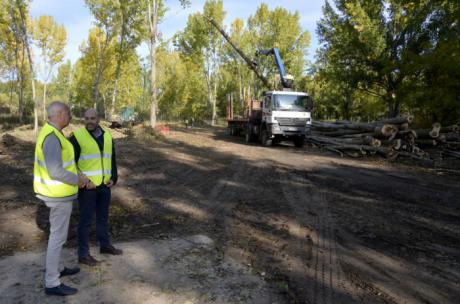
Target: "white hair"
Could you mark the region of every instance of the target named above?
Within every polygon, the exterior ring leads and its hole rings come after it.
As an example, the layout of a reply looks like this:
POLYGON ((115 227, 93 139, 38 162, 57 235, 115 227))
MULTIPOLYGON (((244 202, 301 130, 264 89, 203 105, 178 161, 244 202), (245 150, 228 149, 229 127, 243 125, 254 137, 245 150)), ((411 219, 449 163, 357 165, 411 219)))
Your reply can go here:
POLYGON ((49 104, 47 108, 47 112, 48 118, 51 118, 60 113, 64 111, 69 111, 69 106, 64 103, 59 101, 55 101, 50 104, 49 104))

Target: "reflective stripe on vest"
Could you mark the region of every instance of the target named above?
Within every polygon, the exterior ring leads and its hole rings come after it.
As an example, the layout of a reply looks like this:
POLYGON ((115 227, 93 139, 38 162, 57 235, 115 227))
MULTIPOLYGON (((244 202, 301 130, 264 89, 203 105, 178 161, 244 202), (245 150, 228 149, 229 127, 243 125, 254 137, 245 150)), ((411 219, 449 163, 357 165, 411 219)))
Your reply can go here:
POLYGON ((78 189, 77 185, 71 185, 55 180, 50 176, 46 166, 46 163, 43 152, 43 144, 47 136, 54 134, 58 139, 60 143, 63 168, 68 171, 76 175, 77 171, 76 165, 74 159, 74 150, 72 145, 59 130, 47 123, 43 127, 38 137, 35 150, 34 175, 34 179, 33 184, 35 193, 48 197, 57 198, 61 198, 71 196, 77 193, 78 189))
POLYGON ((86 128, 82 128, 73 133, 80 147, 81 151, 77 165, 79 170, 84 174, 97 186, 101 185, 103 183, 107 183, 111 179, 112 167, 112 138, 109 132, 104 130, 103 137, 104 143, 102 152, 100 151, 99 146, 94 137, 90 134, 86 128))
MULTIPOLYGON (((71 166, 72 165, 76 163, 74 162, 76 161, 72 160, 68 162, 63 162, 63 166, 65 170, 66 168, 71 166)), ((41 166, 45 168, 46 168, 46 166, 45 162, 40 160, 36 157, 35 158, 35 162, 36 162, 41 166)))

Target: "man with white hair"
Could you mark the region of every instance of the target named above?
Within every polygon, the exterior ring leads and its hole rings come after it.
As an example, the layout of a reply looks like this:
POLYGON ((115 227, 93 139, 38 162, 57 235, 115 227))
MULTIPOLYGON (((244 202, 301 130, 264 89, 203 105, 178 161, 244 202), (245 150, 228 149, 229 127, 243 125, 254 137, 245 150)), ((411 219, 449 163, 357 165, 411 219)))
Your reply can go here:
POLYGON ((80 272, 79 268, 65 268, 59 272, 60 257, 63 246, 67 238, 70 217, 72 210, 72 203, 77 197, 78 188, 84 186, 88 181, 87 177, 78 174, 74 158, 74 150, 72 145, 62 133, 62 129, 68 126, 71 118, 69 107, 61 102, 53 102, 47 107, 48 121, 42 128, 37 140, 35 151, 34 174, 34 191, 39 199, 45 202, 46 206, 50 208, 50 232, 46 256, 45 293, 49 295, 67 296, 77 293, 77 289, 67 286, 60 282, 60 277, 74 274, 80 272))

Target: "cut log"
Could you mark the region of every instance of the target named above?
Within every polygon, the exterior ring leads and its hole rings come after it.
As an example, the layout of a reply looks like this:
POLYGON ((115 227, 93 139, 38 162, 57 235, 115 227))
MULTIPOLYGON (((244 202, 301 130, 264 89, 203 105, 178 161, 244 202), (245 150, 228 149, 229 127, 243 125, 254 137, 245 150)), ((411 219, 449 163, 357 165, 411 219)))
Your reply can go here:
MULTIPOLYGON (((397 125, 378 122, 368 123, 338 123, 330 122, 312 121, 312 130, 315 131, 328 132, 332 132, 342 130, 351 130, 360 131, 361 133, 366 132, 382 132, 382 135, 384 131, 388 131, 391 129, 398 129, 397 125)), ((391 131, 391 134, 386 136, 390 136, 393 134, 391 131)), ((352 132, 348 134, 353 134, 352 132)))
POLYGON ((432 125, 432 129, 429 133, 429 135, 433 138, 438 138, 440 133, 441 128, 441 124, 439 123, 435 123, 432 125))
POLYGON ((448 133, 452 132, 457 133, 459 132, 459 126, 457 125, 451 125, 453 126, 443 127, 441 128, 440 132, 443 133, 448 133))
POLYGON ((385 137, 393 137, 398 133, 398 129, 396 125, 390 124, 386 124, 380 127, 381 128, 377 127, 375 128, 374 132, 381 132, 381 134, 385 137))
POLYGON ((404 116, 399 116, 394 118, 390 118, 377 121, 379 122, 377 123, 386 124, 394 124, 398 125, 403 124, 411 124, 414 118, 412 115, 406 115, 404 116))
POLYGON ((417 132, 413 130, 402 130, 397 133, 402 137, 406 137, 408 136, 410 137, 417 138, 417 132))
POLYGON ((318 130, 328 131, 345 130, 356 130, 364 132, 371 132, 375 129, 376 125, 377 124, 371 123, 341 123, 325 122, 313 121, 312 124, 313 129, 318 130))
POLYGON ((433 123, 432 128, 433 132, 434 131, 440 132, 441 128, 441 124, 437 122, 435 123, 433 123))
POLYGON ((351 150, 363 152, 375 152, 387 157, 389 153, 391 150, 390 148, 382 147, 376 147, 364 145, 337 145, 335 146, 328 146, 328 147, 333 149, 342 151, 351 150))
POLYGON ((372 137, 373 136, 364 136, 362 139, 364 144, 371 146, 378 147, 382 146, 381 145, 381 141, 372 137))
POLYGON ((433 147, 438 145, 438 140, 434 139, 418 139, 414 142, 419 146, 433 147))
POLYGON ((400 130, 409 130, 409 123, 404 123, 400 125, 400 130))
POLYGON ((439 139, 444 142, 447 141, 459 141, 460 139, 460 134, 452 132, 448 132, 450 133, 444 133, 440 134, 439 139))
POLYGON ((439 137, 439 131, 437 131, 433 132, 433 129, 419 129, 415 130, 412 130, 416 132, 417 138, 422 139, 426 139, 435 138, 439 137))
MULTIPOLYGON (((349 135, 354 135, 358 134, 359 136, 357 137, 361 137, 362 131, 358 130, 341 130, 339 129, 335 130, 321 131, 317 129, 314 127, 312 127, 312 129, 311 134, 324 136, 333 137, 337 137, 349 135)), ((368 133, 371 134, 373 133, 368 133)))
POLYGON ((381 145, 381 141, 370 136, 366 136, 354 138, 329 137, 313 135, 311 135, 306 137, 307 141, 310 140, 314 142, 328 144, 353 144, 360 145, 362 144, 371 146, 375 146, 377 147, 381 145))
POLYGON ((460 159, 460 152, 448 149, 447 149, 443 151, 443 155, 445 155, 453 157, 460 159))

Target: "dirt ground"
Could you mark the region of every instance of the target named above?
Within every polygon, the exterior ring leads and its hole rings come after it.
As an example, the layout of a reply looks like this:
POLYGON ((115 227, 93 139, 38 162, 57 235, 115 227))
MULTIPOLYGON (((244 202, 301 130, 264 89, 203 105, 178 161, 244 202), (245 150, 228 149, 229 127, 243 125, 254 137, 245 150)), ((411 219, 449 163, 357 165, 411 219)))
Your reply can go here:
MULTIPOLYGON (((125 249, 124 261, 131 261, 141 248, 150 253, 198 236, 207 240, 205 245, 190 249, 201 262, 197 263, 187 255, 174 254, 166 249, 149 263, 141 259, 146 267, 133 268, 141 276, 142 286, 138 288, 120 287, 126 291, 116 298, 96 298, 99 303, 434 303, 460 303, 460 184, 459 163, 452 163, 450 170, 440 170, 374 158, 356 160, 344 158, 308 146, 300 150, 287 143, 269 148, 244 144, 243 138, 226 136, 224 129, 207 127, 188 129, 177 126, 160 136, 154 136, 143 127, 113 132, 116 142, 120 180, 113 191, 110 231, 113 241, 125 249), (182 286, 179 282, 182 276, 187 277, 187 286, 193 286, 191 295, 178 288, 158 289, 158 282, 182 286), (217 267, 203 266, 197 275, 195 267, 206 260, 217 267), (146 270, 154 277, 147 280, 142 277, 146 270), (156 296, 143 297, 142 293, 149 290, 156 296), (157 261, 171 257, 165 265, 157 261)), ((33 133, 26 127, 0 133, 0 264, 2 276, 14 269, 21 269, 22 276, 28 270, 19 263, 33 253, 38 261, 29 275, 36 279, 47 238, 47 209, 35 199, 32 189, 33 133)), ((101 266, 100 284, 84 288, 91 269, 83 268, 81 277, 72 284, 83 290, 68 302, 74 303, 101 290, 106 294, 120 283, 113 276, 123 277, 125 265, 112 272, 109 263, 101 266)), ((3 279, 0 288, 0 303, 37 302, 34 293, 43 293, 37 285, 3 279)), ((75 252, 75 225, 79 213, 74 211, 67 246, 70 262, 75 252)))

